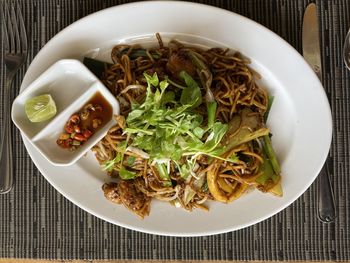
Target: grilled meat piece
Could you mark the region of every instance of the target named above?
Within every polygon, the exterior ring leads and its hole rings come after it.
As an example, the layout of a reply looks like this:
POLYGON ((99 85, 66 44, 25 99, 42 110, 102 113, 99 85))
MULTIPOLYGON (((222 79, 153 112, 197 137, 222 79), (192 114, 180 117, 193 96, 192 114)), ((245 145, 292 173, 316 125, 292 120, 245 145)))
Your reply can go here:
POLYGON ((186 71, 190 76, 194 77, 196 73, 196 69, 191 59, 188 55, 186 51, 182 50, 177 51, 179 52, 174 52, 169 58, 168 62, 166 66, 168 71, 170 71, 172 75, 178 78, 181 71, 186 71))
POLYGON ((105 197, 109 200, 115 203, 122 204, 129 209, 134 212, 142 218, 149 214, 151 198, 142 193, 135 185, 135 180, 122 181, 123 180, 117 183, 105 183, 102 188, 104 192, 105 197))

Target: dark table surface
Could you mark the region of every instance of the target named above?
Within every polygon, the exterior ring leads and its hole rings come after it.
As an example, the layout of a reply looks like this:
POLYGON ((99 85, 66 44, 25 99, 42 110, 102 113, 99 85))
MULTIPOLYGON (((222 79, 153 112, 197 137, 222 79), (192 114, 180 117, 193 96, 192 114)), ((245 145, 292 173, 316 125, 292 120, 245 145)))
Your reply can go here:
MULTIPOLYGON (((191 238, 162 237, 131 231, 103 221, 91 215, 74 205, 57 192, 40 174, 28 155, 18 131, 13 127, 14 167, 16 176, 14 188, 9 194, 0 196, 0 258, 94 259, 149 259, 162 260, 166 259, 181 260, 312 260, 350 260, 350 219, 349 134, 350 108, 349 88, 350 74, 343 65, 341 56, 342 46, 347 30, 350 25, 350 1, 346 0, 321 1, 317 0, 322 42, 322 61, 324 72, 324 85, 327 91, 333 114, 334 135, 330 153, 331 179, 334 189, 338 212, 338 216, 334 224, 323 224, 318 221, 316 215, 316 189, 314 184, 295 202, 288 208, 271 218, 253 226, 234 232, 214 236, 191 238)), ((18 92, 21 81, 31 61, 44 44, 63 28, 80 18, 98 10, 130 1, 104 0, 16 0, 21 6, 29 36, 30 50, 28 60, 17 76, 14 85, 12 99, 18 92)), ((208 0, 198 2, 216 6, 233 11, 255 20, 278 34, 301 52, 301 28, 304 9, 310 1, 294 0, 208 0)), ((1 45, 0 70, 0 87, 4 86, 3 44, 1 45)), ((1 94, 1 102, 6 98, 1 94)), ((3 3, 10 0, 0 0, 3 3)))

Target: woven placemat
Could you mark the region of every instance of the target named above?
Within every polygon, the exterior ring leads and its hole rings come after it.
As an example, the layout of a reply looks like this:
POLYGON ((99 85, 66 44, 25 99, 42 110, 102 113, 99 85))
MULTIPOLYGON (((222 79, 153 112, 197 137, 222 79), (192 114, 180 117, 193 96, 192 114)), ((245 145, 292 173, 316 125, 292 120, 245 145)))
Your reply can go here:
MULTIPOLYGON (((316 215, 316 205, 315 184, 300 198, 288 208, 268 220, 242 230, 225 234, 206 237, 190 238, 179 238, 155 236, 136 232, 122 228, 103 221, 78 208, 62 196, 46 181, 33 164, 25 149, 18 131, 13 127, 14 141, 14 166, 16 177, 14 188, 9 194, 0 196, 0 257, 63 259, 118 259, 229 260, 350 260, 350 212, 349 142, 350 100, 349 95, 350 75, 343 65, 341 57, 341 50, 346 31, 350 24, 350 1, 346 0, 323 1, 319 0, 317 4, 321 21, 324 83, 328 93, 333 113, 334 131, 331 158, 332 181, 338 210, 338 217, 335 223, 323 224, 318 221, 316 215)), ((14 84, 13 97, 17 92, 25 72, 33 58, 44 44, 63 28, 80 18, 107 7, 124 3, 128 1, 103 0, 18 0, 22 8, 29 34, 30 51, 28 60, 18 75, 14 84)), ((303 12, 308 1, 304 0, 211 0, 199 2, 228 9, 248 17, 273 30, 301 52, 301 28, 303 12)), ((0 83, 1 91, 4 86, 3 44, 1 46, 0 83)))

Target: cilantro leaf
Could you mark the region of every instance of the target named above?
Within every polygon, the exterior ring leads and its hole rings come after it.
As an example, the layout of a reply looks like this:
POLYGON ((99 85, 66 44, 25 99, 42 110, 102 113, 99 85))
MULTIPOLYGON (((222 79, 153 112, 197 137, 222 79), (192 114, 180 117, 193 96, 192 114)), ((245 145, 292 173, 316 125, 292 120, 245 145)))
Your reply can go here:
POLYGON ((162 95, 161 103, 163 106, 168 103, 172 102, 175 103, 175 93, 172 91, 167 91, 169 92, 165 92, 163 96, 162 95))
POLYGON ((117 151, 123 153, 125 152, 127 145, 127 141, 124 141, 120 142, 117 146, 117 151))
POLYGON ((169 84, 167 80, 164 80, 160 82, 159 85, 161 91, 164 92, 164 91, 169 85, 169 84))
POLYGON ((222 124, 221 122, 218 122, 214 123, 210 133, 205 143, 200 144, 197 142, 192 142, 190 145, 190 151, 206 153, 210 153, 215 150, 215 149, 219 144, 221 140, 224 136, 228 128, 228 124, 222 124))
POLYGON ((127 118, 129 122, 134 120, 140 117, 144 114, 145 111, 141 109, 134 109, 134 110, 130 112, 127 118))
MULTIPOLYGON (((183 71, 179 74, 186 84, 186 86, 181 92, 180 102, 175 101, 175 92, 166 90, 169 84, 167 79, 160 81, 156 73, 151 76, 145 73, 144 75, 148 84, 146 98, 143 103, 134 105, 132 110, 126 120, 127 127, 123 131, 129 135, 131 139, 131 146, 136 147, 148 153, 151 161, 153 160, 168 159, 176 163, 181 176, 185 178, 192 173, 196 162, 195 160, 198 155, 205 154, 212 157, 219 158, 223 151, 217 148, 220 142, 227 130, 227 125, 220 122, 215 122, 216 105, 212 106, 209 112, 212 124, 207 127, 202 126, 204 116, 191 110, 201 104, 202 100, 202 95, 198 84, 194 81, 190 75, 183 71), (207 140, 204 143, 201 139, 206 135, 207 140), (194 155, 189 158, 188 155, 194 155)), ((162 162, 161 165, 157 165, 157 169, 161 176, 166 177, 167 170, 162 162)))
POLYGON ((184 164, 180 166, 179 167, 180 176, 185 179, 187 179, 190 174, 190 172, 189 167, 185 164, 184 164))
POLYGON ((151 85, 155 87, 157 87, 159 83, 159 80, 156 72, 154 72, 153 76, 151 76, 145 72, 144 74, 143 74, 148 84, 148 86, 152 86, 151 85))
POLYGON ((137 177, 137 174, 135 172, 127 170, 125 167, 122 167, 119 171, 119 175, 121 179, 126 180, 128 180, 133 179, 137 177))
POLYGON ((102 164, 103 170, 111 172, 117 163, 121 162, 122 156, 122 154, 118 152, 116 155, 116 157, 112 160, 105 161, 103 165, 102 164))
POLYGON ((128 165, 128 166, 132 166, 134 163, 136 159, 134 156, 129 156, 126 161, 128 165))
POLYGON ((181 71, 179 75, 185 82, 187 86, 182 92, 181 96, 180 101, 182 105, 190 105, 190 107, 195 108, 199 106, 202 102, 202 95, 199 87, 197 83, 192 78, 189 74, 184 71, 181 71))
POLYGON ((193 131, 196 137, 198 137, 200 139, 202 138, 205 132, 205 130, 200 127, 196 127, 193 131))

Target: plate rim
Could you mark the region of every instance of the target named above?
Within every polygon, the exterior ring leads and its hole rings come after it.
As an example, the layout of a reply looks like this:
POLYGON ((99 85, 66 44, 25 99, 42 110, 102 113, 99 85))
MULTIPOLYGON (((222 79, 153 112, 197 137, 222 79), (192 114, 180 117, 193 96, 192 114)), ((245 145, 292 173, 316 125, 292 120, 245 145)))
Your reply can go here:
MULTIPOLYGON (((332 140, 333 127, 332 122, 332 114, 327 96, 322 84, 310 67, 309 68, 309 73, 306 75, 313 74, 318 85, 323 90, 319 90, 322 94, 327 103, 328 107, 327 112, 330 113, 326 117, 330 125, 327 136, 328 146, 327 145, 328 151, 322 154, 323 163, 319 170, 302 189, 298 190, 298 194, 288 200, 285 205, 281 206, 273 211, 272 213, 268 213, 254 220, 247 220, 247 223, 234 227, 223 228, 220 230, 211 230, 199 233, 197 232, 190 233, 186 232, 169 232, 150 230, 140 227, 128 225, 116 220, 114 222, 107 217, 103 215, 96 213, 92 210, 70 196, 60 187, 53 181, 46 174, 40 165, 38 165, 37 160, 32 158, 31 150, 27 149, 31 146, 21 132, 22 139, 32 161, 43 176, 58 192, 75 205, 95 216, 110 223, 129 229, 139 231, 145 233, 166 236, 193 237, 198 236, 205 236, 225 233, 242 229, 263 221, 271 217, 276 215, 293 203, 304 194, 304 193, 316 179, 328 155, 332 140)), ((211 9, 226 13, 232 16, 235 16, 247 23, 259 28, 271 36, 278 40, 279 44, 283 44, 288 50, 288 52, 293 52, 293 56, 296 56, 300 59, 304 60, 300 53, 290 44, 280 36, 268 28, 251 19, 237 13, 228 10, 213 6, 198 3, 177 1, 149 1, 145 2, 140 2, 128 3, 110 7, 90 14, 75 21, 61 30, 42 47, 33 59, 26 72, 20 88, 21 93, 28 85, 28 80, 31 78, 27 72, 36 64, 40 54, 52 45, 55 41, 58 38, 72 27, 89 19, 95 16, 103 16, 104 13, 114 9, 118 9, 127 6, 154 5, 160 4, 165 6, 170 5, 196 6, 199 8, 204 8, 211 9)))

